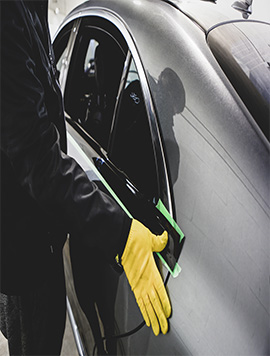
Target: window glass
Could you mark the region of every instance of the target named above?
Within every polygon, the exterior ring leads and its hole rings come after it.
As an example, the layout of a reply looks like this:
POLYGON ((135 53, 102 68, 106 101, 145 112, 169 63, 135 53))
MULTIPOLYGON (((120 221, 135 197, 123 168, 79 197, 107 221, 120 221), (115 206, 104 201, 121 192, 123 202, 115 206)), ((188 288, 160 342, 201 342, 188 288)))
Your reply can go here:
POLYGON ((105 149, 107 149, 111 125, 120 81, 126 56, 124 52, 117 42, 107 31, 91 26, 85 26, 80 29, 72 58, 65 91, 65 109, 72 119, 76 121, 105 149))
POLYGON ((57 69, 59 72, 60 74, 62 66, 65 65, 65 62, 68 51, 67 47, 66 46, 58 61, 56 65, 57 69))
POLYGON ((88 74, 94 75, 95 73, 95 53, 96 49, 99 44, 96 40, 92 39, 90 39, 86 55, 85 60, 84 67, 84 71, 90 73, 88 74))
POLYGON ((124 172, 140 191, 150 198, 156 197, 158 189, 157 184, 157 177, 155 157, 149 123, 141 86, 137 70, 134 62, 132 58, 130 65, 120 103, 117 112, 116 124, 114 129, 114 133, 110 155, 111 160, 115 163, 116 166, 124 172))
POLYGON ((65 27, 57 37, 53 44, 54 52, 55 52, 56 66, 59 73, 60 73, 62 67, 65 63, 65 58, 67 57, 68 51, 68 44, 71 32, 71 30, 73 26, 73 22, 71 22, 65 27))

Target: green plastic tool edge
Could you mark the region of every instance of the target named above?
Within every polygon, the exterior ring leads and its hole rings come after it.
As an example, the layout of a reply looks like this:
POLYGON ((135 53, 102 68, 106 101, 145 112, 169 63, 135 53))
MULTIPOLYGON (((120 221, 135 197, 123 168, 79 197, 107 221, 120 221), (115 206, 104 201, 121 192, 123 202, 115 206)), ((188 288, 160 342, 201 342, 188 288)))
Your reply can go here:
MULTIPOLYGON (((80 146, 71 135, 68 131, 68 137, 73 143, 75 147, 80 148, 77 150, 84 160, 85 160, 89 163, 91 167, 102 183, 125 212, 131 219, 134 219, 132 215, 125 206, 110 186, 98 170, 94 164, 89 158, 80 146)), ((184 235, 180 228, 170 214, 160 199, 156 207, 165 217, 180 235, 180 243, 184 235)), ((181 267, 180 267, 177 262, 173 271, 171 269, 161 255, 157 253, 158 256, 164 265, 175 279, 181 271, 181 267)))

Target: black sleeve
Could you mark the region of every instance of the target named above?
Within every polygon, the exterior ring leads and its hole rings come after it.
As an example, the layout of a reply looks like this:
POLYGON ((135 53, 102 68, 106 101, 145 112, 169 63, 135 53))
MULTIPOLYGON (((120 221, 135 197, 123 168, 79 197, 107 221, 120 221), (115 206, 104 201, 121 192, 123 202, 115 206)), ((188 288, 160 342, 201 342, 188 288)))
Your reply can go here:
POLYGON ((71 158, 60 150, 59 134, 48 113, 45 98, 46 94, 37 74, 37 66, 34 56, 32 39, 26 20, 18 10, 15 1, 3 15, 3 7, 1 17, 1 145, 1 149, 8 158, 21 185, 38 203, 41 207, 50 213, 54 214, 70 228, 75 229, 89 246, 99 246, 114 250, 129 231, 130 222, 126 215, 115 201, 109 196, 100 191, 94 183, 90 182, 81 167, 71 158))

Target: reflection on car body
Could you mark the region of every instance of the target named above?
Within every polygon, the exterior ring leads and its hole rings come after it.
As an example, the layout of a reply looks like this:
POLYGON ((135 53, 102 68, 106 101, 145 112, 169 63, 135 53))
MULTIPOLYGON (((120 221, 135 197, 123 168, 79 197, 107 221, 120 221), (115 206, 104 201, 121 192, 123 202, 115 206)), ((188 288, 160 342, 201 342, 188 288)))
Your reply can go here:
POLYGON ((71 238, 65 253, 69 309, 81 354, 103 353, 138 355, 148 354, 163 355, 181 354, 222 355, 269 355, 269 231, 270 225, 269 188, 270 28, 270 20, 257 16, 259 5, 266 10, 268 3, 252 2, 253 11, 245 20, 232 3, 202 1, 94 0, 81 5, 68 16, 59 29, 54 44, 67 119, 69 154, 79 162, 92 180, 102 189, 113 196, 128 214, 137 218, 155 232, 167 223, 177 227, 176 222, 187 236, 179 262, 183 272, 176 278, 170 277, 165 266, 157 259, 160 271, 166 281, 173 309, 169 334, 155 338, 147 327, 137 328, 143 321, 124 274, 116 263, 109 261, 96 249, 86 249, 71 238), (113 337, 134 329, 134 334, 124 338, 113 337))

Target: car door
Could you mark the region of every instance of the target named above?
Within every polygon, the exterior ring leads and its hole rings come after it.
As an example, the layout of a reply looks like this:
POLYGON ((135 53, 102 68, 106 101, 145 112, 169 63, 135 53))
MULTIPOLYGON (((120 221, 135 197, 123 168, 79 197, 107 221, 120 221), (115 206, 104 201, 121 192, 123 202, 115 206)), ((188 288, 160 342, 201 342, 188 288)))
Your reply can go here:
MULTIPOLYGON (((89 178, 118 202, 128 216, 137 218, 157 234, 165 228, 170 232, 170 246, 165 254, 159 257, 172 272, 178 273, 173 267, 180 252, 179 235, 180 231, 173 219, 172 202, 162 147, 149 90, 139 58, 132 43, 128 43, 114 24, 103 18, 92 16, 76 20, 68 38, 61 31, 55 42, 55 48, 61 84, 64 96, 68 135, 68 153, 76 159, 86 172, 89 178), (65 38, 66 48, 61 39, 65 38)), ((66 248, 65 256, 69 303, 69 309, 79 330, 77 344, 82 354, 94 352, 93 347, 98 349, 98 354, 107 351, 111 354, 127 354, 129 339, 111 338, 112 335, 124 333, 144 325, 133 295, 125 277, 117 263, 109 263, 100 251, 80 246, 72 242, 66 248), (71 261, 67 250, 70 249, 71 261)), ((146 349, 148 335, 144 332, 140 350, 146 349)), ((167 272, 160 266, 162 274, 167 272)))

